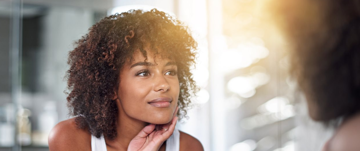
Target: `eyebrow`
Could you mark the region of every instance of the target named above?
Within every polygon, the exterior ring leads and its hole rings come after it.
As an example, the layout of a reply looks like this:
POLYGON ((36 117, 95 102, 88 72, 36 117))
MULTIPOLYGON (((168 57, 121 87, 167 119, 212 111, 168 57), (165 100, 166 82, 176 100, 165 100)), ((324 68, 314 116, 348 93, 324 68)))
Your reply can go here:
MULTIPOLYGON (((136 66, 154 66, 156 65, 150 62, 138 62, 136 63, 130 66, 132 67, 129 68, 132 68, 136 66)), ((168 62, 164 65, 166 66, 169 66, 176 65, 176 63, 172 61, 168 62)))

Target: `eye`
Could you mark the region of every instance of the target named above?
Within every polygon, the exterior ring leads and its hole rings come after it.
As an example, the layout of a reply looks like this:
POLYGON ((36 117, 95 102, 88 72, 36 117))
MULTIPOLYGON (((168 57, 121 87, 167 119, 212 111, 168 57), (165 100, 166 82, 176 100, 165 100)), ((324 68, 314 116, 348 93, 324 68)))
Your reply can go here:
POLYGON ((165 75, 176 76, 177 75, 177 71, 175 70, 170 70, 166 72, 165 75))
POLYGON ((136 76, 137 76, 146 77, 144 76, 149 76, 150 74, 149 70, 142 70, 138 72, 137 71, 136 76))

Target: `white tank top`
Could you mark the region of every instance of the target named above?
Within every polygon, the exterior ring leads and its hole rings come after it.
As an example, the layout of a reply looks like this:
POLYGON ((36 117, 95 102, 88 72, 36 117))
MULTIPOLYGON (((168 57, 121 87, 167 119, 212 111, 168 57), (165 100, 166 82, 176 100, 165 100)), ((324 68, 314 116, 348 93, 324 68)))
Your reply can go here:
MULTIPOLYGON (((166 151, 179 151, 180 139, 180 134, 179 130, 175 129, 173 133, 166 141, 166 151)), ((100 138, 96 138, 95 136, 91 135, 91 151, 107 151, 105 140, 102 134, 100 138)))

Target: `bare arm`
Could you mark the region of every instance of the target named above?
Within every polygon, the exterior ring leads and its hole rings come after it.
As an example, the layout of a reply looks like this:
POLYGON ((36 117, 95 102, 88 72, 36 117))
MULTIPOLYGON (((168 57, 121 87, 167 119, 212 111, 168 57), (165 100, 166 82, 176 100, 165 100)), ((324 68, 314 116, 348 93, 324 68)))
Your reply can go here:
POLYGON ((91 136, 87 131, 80 129, 77 128, 75 122, 74 118, 72 119, 66 120, 59 123, 54 127, 50 133, 48 138, 49 148, 50 151, 72 151, 87 150, 91 150, 91 136))
POLYGON ((180 131, 180 151, 190 151, 188 150, 195 151, 204 151, 204 149, 200 141, 195 138, 192 136, 186 133, 180 131))

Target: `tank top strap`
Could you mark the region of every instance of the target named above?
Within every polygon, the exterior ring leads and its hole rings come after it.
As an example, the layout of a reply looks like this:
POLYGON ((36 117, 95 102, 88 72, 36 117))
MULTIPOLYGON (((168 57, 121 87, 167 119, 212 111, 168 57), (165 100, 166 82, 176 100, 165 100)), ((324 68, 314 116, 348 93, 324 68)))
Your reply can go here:
MULTIPOLYGON (((166 151, 179 151, 180 141, 180 133, 178 129, 175 129, 173 133, 166 141, 166 151)), ((95 136, 91 135, 91 151, 107 151, 106 144, 105 140, 103 135, 102 134, 100 138, 96 138, 95 136)))
POLYGON ((180 133, 178 129, 175 129, 173 133, 166 141, 166 151, 179 151, 180 145, 180 133))
POLYGON ((105 140, 103 135, 102 134, 100 138, 94 137, 96 136, 91 135, 91 151, 107 151, 106 144, 105 140))

